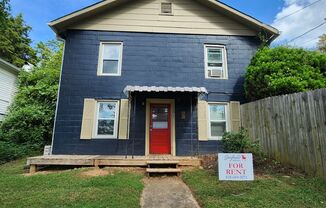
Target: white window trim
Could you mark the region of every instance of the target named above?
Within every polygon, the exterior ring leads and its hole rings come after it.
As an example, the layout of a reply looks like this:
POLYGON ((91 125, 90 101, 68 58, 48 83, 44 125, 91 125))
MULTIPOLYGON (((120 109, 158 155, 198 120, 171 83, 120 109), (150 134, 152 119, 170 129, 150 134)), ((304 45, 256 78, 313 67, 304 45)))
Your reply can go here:
POLYGON ((208 102, 208 107, 207 111, 208 115, 208 129, 209 135, 208 140, 221 140, 222 138, 222 136, 215 136, 215 137, 211 135, 211 123, 210 106, 211 104, 224 105, 225 105, 225 110, 226 116, 225 114, 226 122, 226 132, 229 132, 230 130, 230 118, 229 103, 225 102, 208 102))
POLYGON ((97 75, 100 76, 121 76, 122 63, 123 51, 123 42, 112 42, 108 41, 106 42, 102 42, 100 43, 99 52, 98 64, 97 75), (120 50, 118 64, 118 72, 116 73, 103 73, 103 59, 104 45, 107 44, 120 44, 120 50))
POLYGON ((227 54, 226 47, 223 45, 217 45, 209 44, 205 44, 204 47, 204 54, 205 74, 205 78, 208 79, 222 79, 227 80, 228 78, 228 71, 227 58, 227 54), (222 48, 222 52, 223 70, 223 77, 212 77, 208 76, 208 65, 207 67, 208 59, 208 48, 222 48))
POLYGON ((159 9, 158 7, 159 11, 159 15, 168 16, 173 16, 174 14, 174 8, 173 1, 171 0, 161 0, 161 2, 159 4, 159 9), (161 7, 162 3, 171 3, 171 13, 162 13, 161 7))
POLYGON ((118 100, 96 100, 96 111, 94 121, 93 134, 93 138, 98 139, 117 139, 118 131, 119 113, 120 104, 118 100), (116 104, 116 109, 115 116, 114 121, 115 119, 114 126, 114 130, 113 135, 98 135, 97 130, 98 132, 98 126, 99 108, 99 104, 103 102, 115 102, 116 104))

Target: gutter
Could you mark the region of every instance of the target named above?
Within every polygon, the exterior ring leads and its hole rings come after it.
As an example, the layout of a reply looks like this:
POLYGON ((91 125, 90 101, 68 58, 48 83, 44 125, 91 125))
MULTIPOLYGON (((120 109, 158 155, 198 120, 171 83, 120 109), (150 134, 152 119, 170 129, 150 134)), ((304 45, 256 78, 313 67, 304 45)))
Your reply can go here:
POLYGON ((6 61, 1 58, 0 59, 0 65, 4 66, 5 67, 4 69, 8 70, 8 69, 17 73, 18 73, 22 70, 21 69, 10 63, 6 61))

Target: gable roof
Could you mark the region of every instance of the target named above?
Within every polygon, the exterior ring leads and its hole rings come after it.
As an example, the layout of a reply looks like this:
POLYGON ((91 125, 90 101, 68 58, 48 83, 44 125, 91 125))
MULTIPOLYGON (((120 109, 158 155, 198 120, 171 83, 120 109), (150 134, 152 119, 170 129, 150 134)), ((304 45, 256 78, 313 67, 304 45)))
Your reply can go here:
MULTIPOLYGON (((219 1, 213 0, 195 0, 220 13, 245 25, 251 29, 258 32, 264 32, 264 35, 271 41, 275 39, 279 35, 279 31, 275 28, 262 22, 227 5, 219 1)), ((108 9, 111 9, 119 5, 128 2, 132 0, 104 0, 99 2, 79 10, 59 18, 54 20, 49 23, 49 25, 59 36, 71 25, 80 22, 80 21, 104 11, 108 9)))

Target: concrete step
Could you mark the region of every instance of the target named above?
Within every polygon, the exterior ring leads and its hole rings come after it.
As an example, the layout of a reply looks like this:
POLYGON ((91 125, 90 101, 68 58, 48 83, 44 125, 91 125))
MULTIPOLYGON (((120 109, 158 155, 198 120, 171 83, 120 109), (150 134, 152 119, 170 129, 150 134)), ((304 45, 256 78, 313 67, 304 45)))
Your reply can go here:
POLYGON ((146 171, 148 173, 180 173, 181 171, 181 169, 175 168, 147 168, 146 171))

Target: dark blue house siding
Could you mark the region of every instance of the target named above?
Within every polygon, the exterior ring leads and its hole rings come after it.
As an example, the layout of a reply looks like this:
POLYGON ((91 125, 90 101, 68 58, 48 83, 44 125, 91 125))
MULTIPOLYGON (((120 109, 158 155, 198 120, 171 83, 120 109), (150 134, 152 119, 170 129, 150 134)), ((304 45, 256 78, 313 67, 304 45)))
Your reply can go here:
POLYGON ((190 107, 191 93, 137 93, 136 112, 135 123, 131 123, 130 140, 104 139, 80 140, 80 132, 84 98, 113 99, 126 98, 122 91, 126 85, 171 86, 190 86, 205 87, 210 93, 204 98, 210 101, 229 101, 233 100, 244 101, 243 88, 243 76, 246 68, 257 49, 259 42, 255 37, 188 35, 116 32, 107 32, 71 30, 66 33, 65 54, 62 74, 53 145, 53 154, 93 154, 122 155, 126 154, 145 155, 145 108, 146 98, 166 98, 175 99, 176 139, 176 155, 185 155, 215 153, 221 150, 221 145, 218 141, 197 142, 197 112, 196 108, 197 94, 192 94, 193 113, 191 123, 190 107), (122 76, 118 77, 97 76, 97 66, 100 41, 122 41, 124 45, 123 49, 122 76), (205 79, 204 68, 204 44, 218 44, 226 46, 228 59, 228 80, 205 79), (186 119, 182 120, 180 115, 182 111, 186 111, 186 119))

